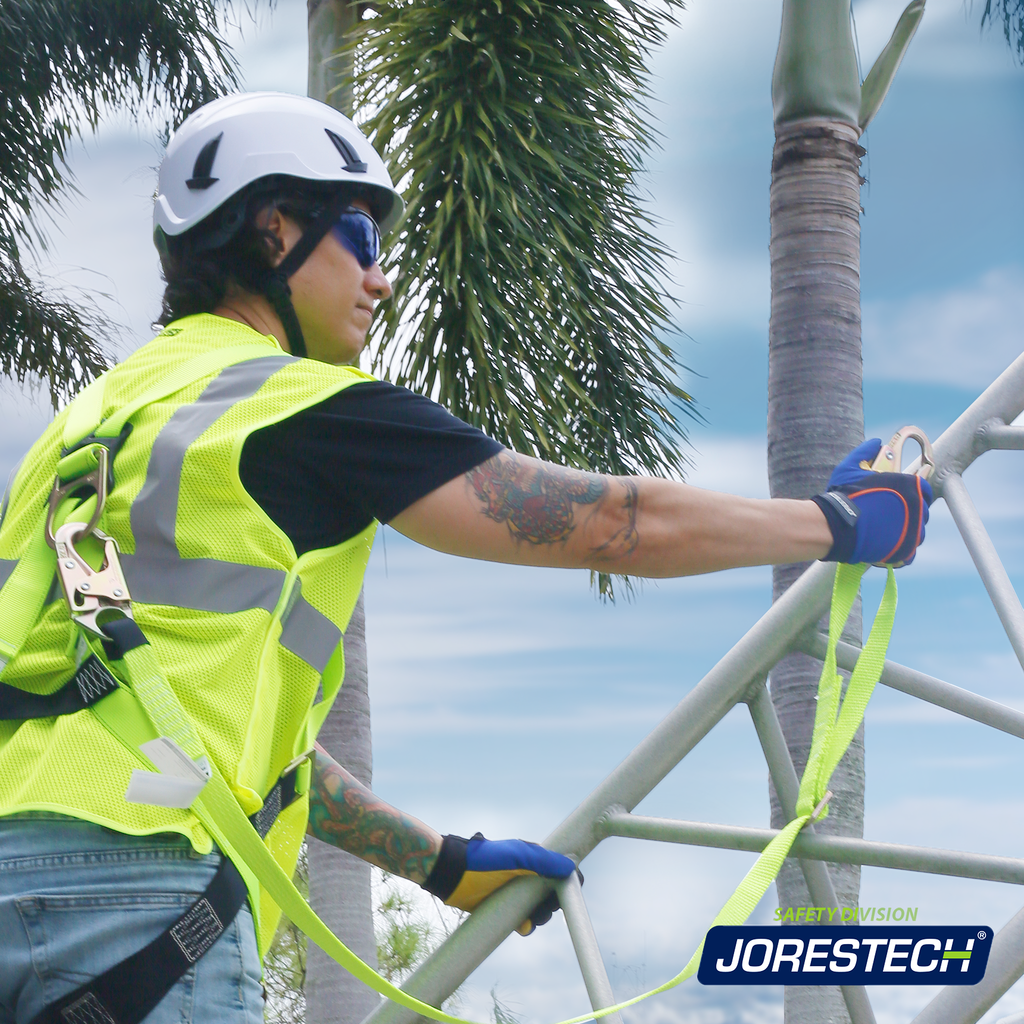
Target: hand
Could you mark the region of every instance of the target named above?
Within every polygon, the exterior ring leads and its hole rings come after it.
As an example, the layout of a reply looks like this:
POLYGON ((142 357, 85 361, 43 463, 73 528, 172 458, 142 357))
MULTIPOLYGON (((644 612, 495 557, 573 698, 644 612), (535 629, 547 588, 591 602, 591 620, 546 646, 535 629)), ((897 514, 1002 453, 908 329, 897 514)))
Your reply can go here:
MULTIPOLYGON (((565 879, 577 868, 570 858, 536 844, 520 840, 488 841, 479 832, 469 840, 456 836, 444 836, 440 853, 434 867, 422 887, 449 905, 470 912, 485 898, 514 877, 532 875, 558 879, 565 879)), ((547 922, 559 905, 556 892, 551 891, 517 931, 527 936, 536 927, 547 922)))
POLYGON ((827 492, 812 498, 825 515, 833 535, 833 547, 823 560, 856 563, 889 564, 897 567, 913 561, 917 548, 923 541, 933 495, 930 484, 919 476, 905 473, 877 473, 860 468, 861 460, 872 462, 882 447, 881 439, 875 438, 864 442, 847 455, 834 470, 829 480, 827 492))

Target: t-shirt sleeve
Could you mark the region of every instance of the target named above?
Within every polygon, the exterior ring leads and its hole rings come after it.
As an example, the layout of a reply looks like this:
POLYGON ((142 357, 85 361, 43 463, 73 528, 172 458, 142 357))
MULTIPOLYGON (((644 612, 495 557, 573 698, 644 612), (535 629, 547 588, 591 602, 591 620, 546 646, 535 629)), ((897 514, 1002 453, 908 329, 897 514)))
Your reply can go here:
POLYGON ((374 518, 385 523, 430 492, 502 451, 504 446, 455 417, 433 401, 392 384, 374 381, 352 385, 316 406, 251 434, 244 445, 239 469, 243 486, 277 525, 290 537, 298 552, 335 545, 361 532, 374 518))

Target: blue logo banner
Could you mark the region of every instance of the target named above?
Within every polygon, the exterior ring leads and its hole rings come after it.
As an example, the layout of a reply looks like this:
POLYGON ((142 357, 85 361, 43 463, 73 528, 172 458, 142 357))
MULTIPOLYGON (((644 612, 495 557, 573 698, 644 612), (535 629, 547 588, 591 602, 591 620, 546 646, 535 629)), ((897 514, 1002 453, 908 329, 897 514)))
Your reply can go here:
POLYGON ((785 985, 974 985, 984 976, 994 931, 989 926, 765 926, 720 926, 711 929, 707 936, 698 973, 699 982, 706 985, 780 984, 785 985))

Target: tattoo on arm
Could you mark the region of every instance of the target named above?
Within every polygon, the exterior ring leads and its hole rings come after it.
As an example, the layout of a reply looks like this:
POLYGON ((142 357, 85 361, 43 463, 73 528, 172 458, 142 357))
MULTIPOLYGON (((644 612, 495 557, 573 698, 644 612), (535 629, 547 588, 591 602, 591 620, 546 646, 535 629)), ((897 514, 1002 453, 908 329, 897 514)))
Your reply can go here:
POLYGON ((466 477, 483 506, 483 514, 498 523, 505 522, 514 539, 535 545, 548 544, 566 540, 575 528, 574 505, 594 505, 608 493, 608 482, 604 477, 555 466, 536 466, 522 463, 513 452, 505 451, 467 472, 466 477))
POLYGON ((440 849, 438 836, 434 831, 381 800, 328 755, 318 748, 315 757, 307 832, 390 872, 422 884, 433 867, 440 849))
POLYGON ((637 527, 638 489, 635 481, 628 478, 613 478, 614 484, 607 477, 532 461, 524 462, 513 452, 505 451, 469 471, 465 476, 482 505, 482 514, 499 523, 505 523, 513 539, 537 545, 565 542, 577 527, 575 506, 598 506, 606 499, 611 499, 613 486, 624 486, 625 495, 621 505, 623 525, 600 543, 590 549, 592 556, 598 561, 620 558, 635 551, 640 541, 637 527))

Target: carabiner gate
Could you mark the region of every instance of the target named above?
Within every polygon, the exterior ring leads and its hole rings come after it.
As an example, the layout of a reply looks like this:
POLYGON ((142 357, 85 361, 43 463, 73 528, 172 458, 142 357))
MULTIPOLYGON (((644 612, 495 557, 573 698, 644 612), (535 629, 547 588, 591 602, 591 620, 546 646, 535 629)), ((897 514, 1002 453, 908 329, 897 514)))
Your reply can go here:
POLYGON ((921 464, 917 472, 921 478, 927 480, 935 468, 934 452, 927 436, 922 429, 912 425, 903 427, 894 434, 888 445, 883 444, 874 461, 869 463, 866 459, 860 462, 860 468, 876 472, 902 472, 902 447, 907 440, 916 440, 921 447, 921 464))

